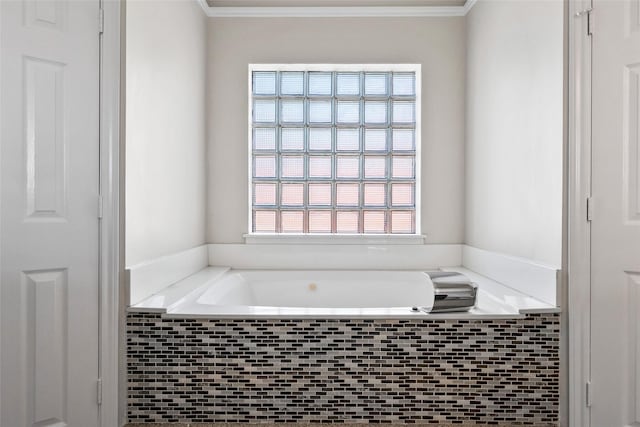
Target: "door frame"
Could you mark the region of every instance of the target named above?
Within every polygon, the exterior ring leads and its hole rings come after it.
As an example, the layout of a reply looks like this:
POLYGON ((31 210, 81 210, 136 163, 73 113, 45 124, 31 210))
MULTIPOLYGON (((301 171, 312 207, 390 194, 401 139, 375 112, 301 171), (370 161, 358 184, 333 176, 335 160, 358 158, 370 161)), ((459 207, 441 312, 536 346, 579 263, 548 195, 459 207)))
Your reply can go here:
POLYGON ((122 278, 123 235, 124 183, 122 172, 124 164, 122 157, 124 151, 121 147, 121 115, 124 110, 121 106, 122 94, 122 56, 124 51, 122 34, 124 2, 120 0, 100 0, 103 17, 103 32, 100 38, 100 189, 102 204, 102 218, 100 226, 99 296, 99 374, 102 400, 99 410, 99 426, 104 427, 122 426, 126 420, 125 415, 126 401, 121 400, 120 388, 126 383, 124 375, 120 378, 126 363, 122 355, 124 329, 121 298, 125 293, 121 289, 123 283, 122 278))
POLYGON ((591 92, 592 72, 592 40, 589 34, 587 13, 580 13, 590 9, 593 5, 592 0, 569 0, 568 29, 569 29, 568 112, 568 283, 566 308, 568 313, 568 345, 569 361, 568 365, 569 383, 569 427, 588 427, 590 423, 590 411, 587 405, 587 384, 590 379, 591 269, 590 249, 591 245, 591 235, 590 224, 587 218, 587 200, 591 193, 591 124, 592 96, 591 92))

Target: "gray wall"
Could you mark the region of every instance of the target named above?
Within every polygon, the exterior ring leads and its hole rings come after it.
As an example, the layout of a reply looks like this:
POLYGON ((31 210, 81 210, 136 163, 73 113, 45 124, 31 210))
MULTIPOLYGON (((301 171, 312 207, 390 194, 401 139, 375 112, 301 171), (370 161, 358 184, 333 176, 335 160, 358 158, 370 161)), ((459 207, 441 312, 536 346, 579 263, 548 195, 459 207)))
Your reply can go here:
POLYGON ((248 145, 248 63, 422 63, 422 232, 428 235, 428 243, 459 243, 463 242, 464 204, 464 92, 465 40, 464 17, 449 18, 220 18, 209 20, 208 53, 208 195, 207 240, 211 243, 239 243, 248 226, 248 172, 247 167, 248 145))
POLYGON ((563 78, 563 5, 561 0, 537 1, 508 1, 480 0, 467 16, 467 84, 466 137, 466 243, 480 248, 535 260, 556 267, 561 265, 562 208, 563 78))
POLYGON ((126 264, 130 265, 204 244, 205 238, 206 161, 205 132, 206 29, 207 21, 199 5, 194 0, 166 1, 130 1, 126 2, 126 237, 126 264))

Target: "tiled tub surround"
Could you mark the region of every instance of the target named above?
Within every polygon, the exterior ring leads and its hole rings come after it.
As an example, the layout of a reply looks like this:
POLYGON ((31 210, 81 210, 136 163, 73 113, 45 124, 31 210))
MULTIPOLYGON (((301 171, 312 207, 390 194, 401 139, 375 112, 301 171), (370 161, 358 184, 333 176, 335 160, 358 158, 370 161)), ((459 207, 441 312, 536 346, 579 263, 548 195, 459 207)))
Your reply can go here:
POLYGON ((177 317, 158 313, 129 312, 127 318, 128 416, 131 423, 378 423, 402 424, 407 423, 442 425, 557 426, 559 395, 559 313, 526 314, 518 318, 470 319, 423 318, 391 319, 214 319, 177 317))

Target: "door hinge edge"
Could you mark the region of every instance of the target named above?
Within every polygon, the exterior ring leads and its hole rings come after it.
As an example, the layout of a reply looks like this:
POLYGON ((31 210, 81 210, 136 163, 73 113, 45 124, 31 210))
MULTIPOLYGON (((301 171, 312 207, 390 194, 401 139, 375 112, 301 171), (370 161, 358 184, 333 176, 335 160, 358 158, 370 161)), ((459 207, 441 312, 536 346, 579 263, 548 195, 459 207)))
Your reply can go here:
POLYGON ((99 34, 103 34, 104 30, 104 9, 101 7, 99 10, 98 23, 98 27, 99 31, 98 32, 99 34))
POLYGON ((588 8, 575 13, 575 16, 578 17, 586 16, 587 20, 587 35, 590 36, 593 34, 592 27, 592 13, 593 9, 594 8, 590 7, 588 8))
POLYGON ((103 379, 99 378, 97 380, 97 404, 100 405, 102 404, 102 380, 103 379))
POLYGON ((98 197, 98 219, 102 219, 103 217, 103 213, 104 207, 103 198, 100 194, 98 197))

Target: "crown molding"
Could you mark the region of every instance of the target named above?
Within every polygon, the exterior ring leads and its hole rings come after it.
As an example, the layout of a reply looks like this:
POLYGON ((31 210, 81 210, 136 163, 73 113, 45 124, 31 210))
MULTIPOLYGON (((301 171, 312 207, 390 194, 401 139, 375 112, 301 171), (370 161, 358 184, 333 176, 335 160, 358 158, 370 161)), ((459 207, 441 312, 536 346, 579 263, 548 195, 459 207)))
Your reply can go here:
POLYGON ((303 6, 287 7, 210 7, 205 0, 196 0, 208 17, 224 18, 229 17, 248 17, 259 18, 282 17, 457 17, 464 16, 468 13, 478 0, 467 0, 464 6, 349 6, 327 7, 307 7, 303 6))

